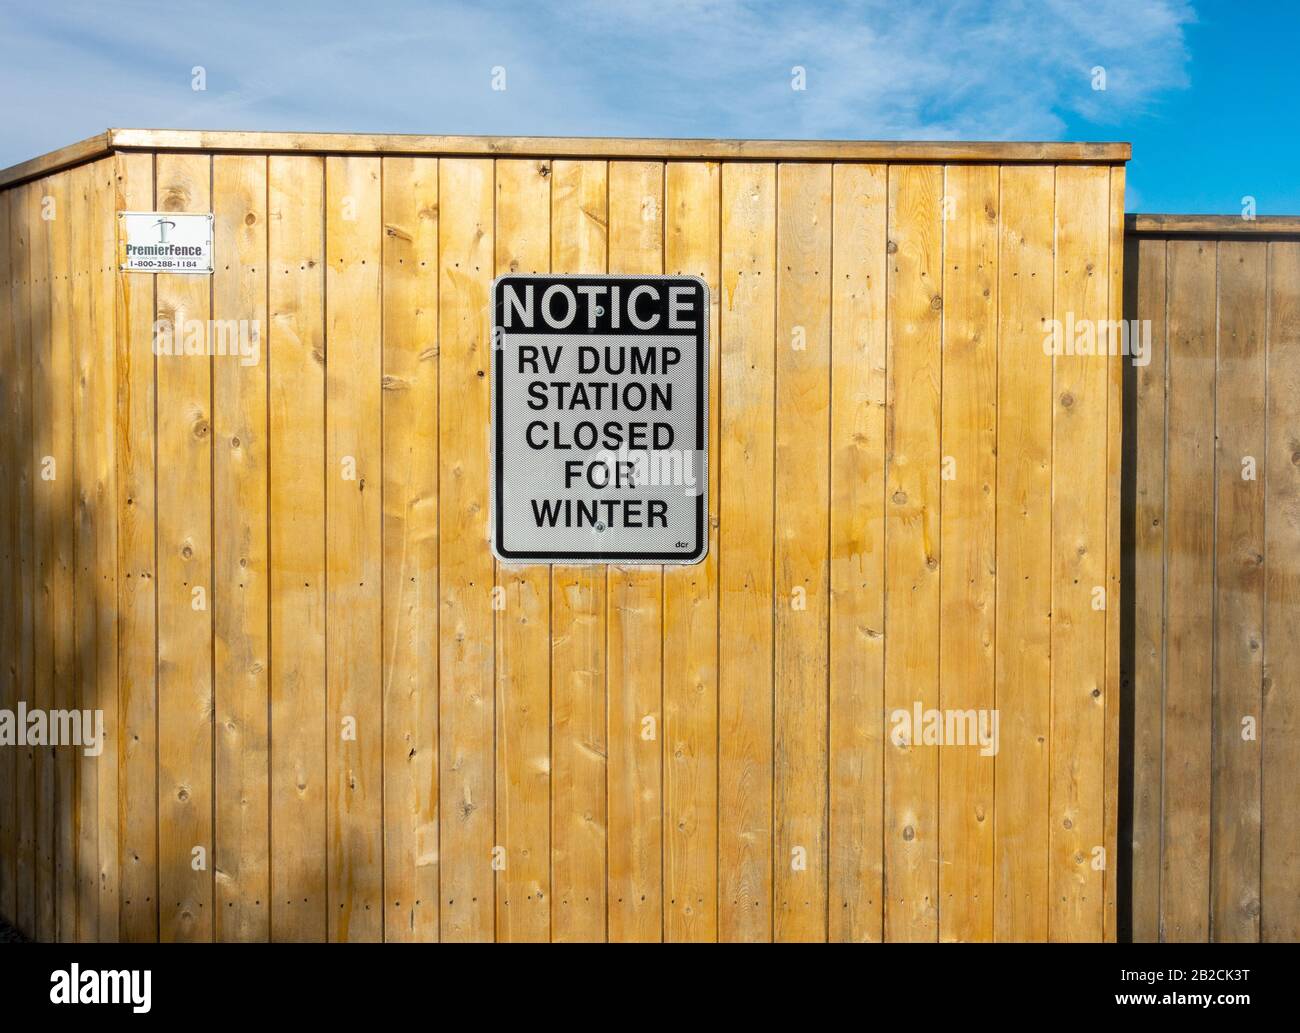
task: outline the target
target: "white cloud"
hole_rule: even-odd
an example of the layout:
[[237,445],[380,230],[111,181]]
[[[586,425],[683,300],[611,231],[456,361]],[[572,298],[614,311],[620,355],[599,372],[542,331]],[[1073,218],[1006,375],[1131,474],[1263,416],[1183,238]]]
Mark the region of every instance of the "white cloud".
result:
[[[110,126],[528,134],[1010,139],[1058,138],[1070,117],[1091,121],[1099,133],[1187,83],[1183,27],[1194,18],[1185,0],[1114,0],[925,4],[903,0],[800,4],[753,0],[585,0],[549,9],[529,2],[346,3],[335,0],[285,8],[266,3],[76,2],[51,15],[20,1],[0,8],[0,91],[9,106],[0,164],[10,164]],[[1107,91],[1092,91],[1089,71],[1097,64],[1107,69]],[[190,90],[190,68],[207,68],[207,92]],[[490,90],[490,70],[505,65],[509,89]],[[807,68],[808,90],[790,90],[793,65]]]

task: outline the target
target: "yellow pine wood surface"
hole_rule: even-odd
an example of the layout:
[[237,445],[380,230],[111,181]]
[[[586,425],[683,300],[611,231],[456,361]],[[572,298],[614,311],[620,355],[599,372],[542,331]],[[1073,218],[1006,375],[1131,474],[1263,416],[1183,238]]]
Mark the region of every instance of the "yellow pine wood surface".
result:
[[[18,487],[3,502],[5,702],[101,704],[111,725],[104,759],[33,747],[0,757],[0,909],[41,938],[368,940],[760,940],[1093,939],[1114,936],[1117,719],[1118,358],[1044,351],[1045,320],[1119,318],[1122,169],[1008,155],[1006,164],[907,164],[907,152],[845,152],[842,164],[802,152],[588,154],[267,153],[239,146],[238,153],[124,152],[6,189],[0,212],[6,477]],[[489,550],[490,281],[504,271],[698,274],[710,285],[710,554],[687,568],[499,565]],[[114,210],[213,211],[218,252],[213,277],[117,273]],[[229,320],[256,323],[257,364],[226,355],[154,355],[154,321],[198,319],[205,342]],[[936,709],[999,713],[996,756],[899,726]],[[1245,644],[1219,710],[1255,700],[1280,728],[1295,722],[1288,702],[1250,686],[1267,665]],[[1191,735],[1212,709],[1196,670],[1176,671],[1172,724]],[[1203,909],[1214,878],[1224,919],[1241,923],[1238,883],[1206,858],[1185,888]],[[1254,623],[1284,620],[1285,570],[1251,577]],[[1169,392],[1175,406],[1205,412],[1209,367],[1187,366]],[[1289,376],[1289,352],[1247,348],[1229,374]],[[1292,838],[1264,845],[1257,894],[1293,870]],[[1191,477],[1215,457],[1178,438],[1170,442],[1170,474]],[[1163,812],[1193,853],[1212,827],[1188,807]],[[1204,491],[1160,533],[1195,537],[1204,530]],[[1209,797],[1210,761],[1188,757],[1187,792]],[[1285,434],[1243,424],[1251,448],[1282,454]],[[1262,534],[1246,492],[1234,534],[1251,543]],[[1250,858],[1250,825],[1236,824],[1224,863]],[[1267,332],[1294,335],[1284,285]],[[1177,267],[1194,275],[1205,260],[1183,243]],[[1170,326],[1170,352],[1205,346]],[[71,221],[41,218],[48,197]],[[1172,626],[1193,635],[1191,610]]]

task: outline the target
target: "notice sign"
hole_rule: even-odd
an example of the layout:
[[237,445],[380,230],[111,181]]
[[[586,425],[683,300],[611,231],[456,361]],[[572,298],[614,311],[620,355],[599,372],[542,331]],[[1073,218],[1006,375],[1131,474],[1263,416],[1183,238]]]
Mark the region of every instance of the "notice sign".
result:
[[213,271],[213,216],[208,213],[146,212],[123,211],[118,213],[119,262],[121,270],[158,273],[209,274]]
[[700,278],[685,276],[585,276],[505,275],[494,282],[494,328],[492,358],[493,450],[492,549],[501,560],[514,562],[690,564],[702,560],[707,550],[708,288]]

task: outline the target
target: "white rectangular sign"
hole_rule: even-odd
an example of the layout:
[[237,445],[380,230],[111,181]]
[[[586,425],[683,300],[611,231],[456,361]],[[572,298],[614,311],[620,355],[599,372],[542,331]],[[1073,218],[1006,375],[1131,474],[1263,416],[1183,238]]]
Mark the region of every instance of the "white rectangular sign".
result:
[[210,274],[213,270],[213,216],[209,213],[148,212],[122,211],[118,213],[120,268],[125,271],[192,274]]
[[492,363],[493,447],[492,544],[497,558],[509,562],[690,564],[702,560],[708,548],[708,287],[693,276],[508,275],[495,280]]

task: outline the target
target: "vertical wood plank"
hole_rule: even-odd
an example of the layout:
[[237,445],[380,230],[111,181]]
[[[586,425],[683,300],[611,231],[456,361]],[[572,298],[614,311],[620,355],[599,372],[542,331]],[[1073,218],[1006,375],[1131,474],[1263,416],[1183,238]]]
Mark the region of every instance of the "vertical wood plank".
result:
[[1168,315],[1166,580],[1165,779],[1163,787],[1164,843],[1161,877],[1161,937],[1164,941],[1207,941],[1210,867],[1211,713],[1213,659],[1214,453],[1211,413],[1215,412],[1215,337],[1216,266],[1214,242],[1173,240],[1168,243]]
[[[160,937],[164,942],[210,940],[213,933],[213,811],[212,574],[211,437],[210,278],[177,273],[156,276],[157,320],[170,326],[173,354],[158,355],[157,362],[158,761]],[[211,161],[207,155],[167,154],[156,157],[157,209],[169,212],[211,212]]]
[[264,156],[214,155],[213,190],[215,269],[213,280],[213,463],[214,579],[215,807],[216,939],[222,941],[266,941],[269,937],[269,716],[268,423],[268,384],[263,335],[268,313],[267,160]]
[[[73,451],[75,492],[72,593],[74,604],[73,708],[93,715],[96,709],[99,672],[97,630],[99,621],[96,552],[96,529],[107,518],[97,510],[102,484],[96,468],[96,457],[112,439],[111,423],[106,429],[95,417],[96,396],[104,391],[96,370],[97,350],[103,330],[93,322],[92,291],[96,263],[95,242],[97,212],[93,200],[96,166],[84,165],[70,170],[70,203],[71,337],[74,395],[71,414],[78,439]],[[76,818],[64,813],[76,837],[74,876],[75,928],[71,937],[81,943],[98,939],[99,900],[98,785],[99,759],[79,749],[70,752],[76,769]],[[94,734],[94,721],[83,727],[83,735]],[[101,439],[107,429],[107,442]]]
[[1300,604],[1300,458],[1300,242],[1278,241],[1268,244],[1267,285],[1267,498],[1264,635],[1265,651],[1261,743],[1262,755],[1261,939],[1267,942],[1296,942],[1300,934],[1300,812],[1294,804],[1300,797],[1300,765],[1295,764],[1295,744],[1300,736],[1300,644],[1295,633],[1295,616]]
[[1117,323],[1123,319],[1125,175],[1124,166],[1109,168],[1108,277],[1107,331],[1098,340],[1104,342],[1108,376],[1107,395],[1107,463],[1105,497],[1106,521],[1105,620],[1105,687],[1103,691],[1104,734],[1103,797],[1103,941],[1116,942],[1119,922],[1118,905],[1119,851],[1118,837],[1121,752],[1121,712],[1124,689],[1121,672],[1121,599],[1121,527],[1125,363],[1129,360],[1121,353],[1122,335]]
[[1052,313],[1054,272],[1054,169],[1046,166],[1003,166],[1000,172],[1000,248],[999,252],[997,426],[995,684],[1000,744],[995,760],[994,937],[1000,941],[1046,941],[1048,934],[1048,810],[1050,706],[1052,417],[1052,361],[1042,346]]
[[1136,438],[1131,447],[1135,458],[1133,564],[1134,661],[1133,688],[1133,785],[1130,878],[1132,937],[1135,942],[1159,942],[1161,886],[1163,749],[1166,581],[1165,479],[1166,475],[1166,388],[1167,368],[1166,319],[1167,245],[1164,239],[1142,239],[1137,242],[1136,312],[1128,317],[1150,322],[1150,360],[1136,368]]
[[[118,759],[120,796],[117,802],[120,826],[120,935],[125,942],[153,941],[159,936],[158,876],[158,746],[156,481],[156,387],[153,336],[156,285],[154,275],[115,271],[117,474],[118,569],[118,658],[122,749]],[[115,209],[147,211],[154,209],[154,161],[149,154],[120,154],[115,157]]]
[[439,337],[439,476],[440,806],[441,936],[444,941],[491,941],[494,935],[495,900],[492,861],[495,787],[494,622],[491,601],[493,563],[489,543],[488,457],[489,453],[490,286],[493,276],[493,161],[442,158],[439,169]]
[[896,718],[937,707],[939,700],[940,537],[940,435],[943,230],[942,218],[943,170],[940,166],[890,166],[889,174],[888,353],[885,604],[886,608],[885,703],[892,728],[885,763],[885,935],[888,940],[933,941],[938,935],[938,760],[934,748],[921,742],[920,728],[905,736]]
[[883,935],[884,549],[884,487],[887,170],[883,165],[835,165],[833,176],[830,480],[829,745],[830,754],[828,900],[829,938],[836,941],[879,942]]
[[[27,222],[31,248],[28,304],[30,309],[32,390],[31,429],[33,587],[33,681],[28,706],[47,712],[53,705],[54,657],[54,487],[49,460],[57,461],[54,450],[55,365],[52,344],[51,284],[52,272],[50,225],[44,214],[52,198],[49,179],[29,183],[26,192]],[[55,794],[52,750],[39,745],[33,749],[34,806],[34,923],[29,935],[43,942],[55,941],[57,932],[54,896],[54,816]]]
[[[608,645],[609,751],[608,928],[610,941],[659,941],[663,930],[662,889],[662,745],[663,575],[661,566],[608,568]],[[609,165],[609,272],[662,274],[664,258],[664,169],[662,163],[621,161]]]
[[[983,744],[992,735],[995,707],[996,531],[999,312],[999,169],[995,166],[947,166],[945,196],[952,215],[944,227],[941,431],[942,473],[940,551],[945,564],[941,585],[939,701],[945,716],[945,741],[939,755],[939,939],[988,942],[993,934],[994,743]],[[947,742],[948,714],[954,713],[960,741]],[[1027,361],[1044,362],[1041,353]]]
[[1260,403],[1261,385],[1265,385],[1266,285],[1267,243],[1251,241],[1223,241],[1218,244],[1218,344],[1215,399],[1216,408],[1215,649],[1212,762],[1211,937],[1216,941],[1259,941],[1260,869],[1260,758],[1258,737],[1244,735],[1244,721],[1258,722],[1262,707],[1266,440],[1265,409]]
[[328,738],[337,731],[327,729],[326,667],[325,522],[327,469],[325,464],[324,199],[324,159],[310,156],[271,156],[268,160],[269,325],[264,344],[268,372],[269,446],[270,643],[271,799],[271,937],[285,941],[323,941],[328,933],[327,893],[326,760]]
[[700,276],[710,287],[709,336],[709,553],[700,565],[665,568],[664,575],[664,933],[668,942],[709,942],[717,939],[717,743],[718,737],[717,506],[720,366],[718,342],[721,164],[700,162],[674,162],[666,167],[665,198],[666,221],[665,268],[668,273]]
[[437,320],[438,184],[436,159],[384,158],[383,163],[384,213],[383,269],[384,595],[384,837],[385,939],[392,941],[428,941],[438,939],[438,608],[437,604],[438,496],[438,331]]
[[95,616],[96,683],[92,690],[99,708],[103,709],[103,749],[95,763],[98,862],[94,877],[97,884],[98,916],[85,922],[94,926],[96,939],[105,943],[119,940],[121,823],[118,811],[122,749],[118,635],[119,613],[117,605],[119,585],[117,508],[119,473],[117,464],[115,290],[116,237],[115,160],[107,158],[95,163],[91,186],[91,201],[94,223],[91,245],[90,321],[95,338],[94,357],[88,374],[90,402],[87,418],[86,443],[94,452],[92,471],[94,508],[90,522],[94,529],[93,601]]
[[380,420],[382,386],[381,281],[382,202],[379,158],[330,156],[326,160],[326,630],[328,717],[327,791],[329,935],[333,941],[376,941],[383,937],[383,863],[382,703],[379,684],[382,668],[382,446]]
[[719,940],[762,941],[772,939],[773,643],[773,561],[774,439],[770,428],[774,413],[777,182],[776,167],[770,164],[725,164],[722,173],[722,289],[719,345],[722,381],[719,480]]
[[828,581],[832,168],[821,163],[778,165],[778,183],[775,462],[774,840],[773,861],[774,939],[784,941],[825,941],[827,934],[828,733]]
[[[14,332],[19,311],[13,306],[16,272],[15,226],[11,218],[12,201],[22,193],[12,189],[0,196],[0,298],[5,308],[0,317],[0,482],[7,487],[0,501],[0,646],[0,707],[15,714],[19,697],[21,621],[18,524],[22,496],[18,489],[27,464],[20,452],[26,437],[18,422],[18,378],[27,370],[20,368]],[[15,745],[0,751],[0,911],[12,921],[17,917],[17,855],[19,804],[17,793],[17,756],[20,749]]]
[[[29,707],[35,706],[35,618],[36,574],[34,501],[37,472],[33,452],[34,435],[35,377],[33,349],[37,319],[31,303],[32,285],[35,278],[35,234],[32,218],[32,194],[40,189],[34,182],[10,194],[11,239],[14,250],[15,277],[11,290],[16,361],[24,372],[15,379],[15,422],[19,435],[14,444],[19,451],[18,522],[19,575],[13,609],[19,614],[18,699]],[[37,880],[36,833],[36,749],[30,744],[21,749],[16,760],[17,838],[15,923],[28,938],[36,936]]]
[[[33,454],[33,407],[35,403],[33,357],[34,314],[31,303],[31,286],[34,276],[34,236],[29,195],[39,187],[31,183],[9,193],[14,273],[10,296],[16,362],[20,371],[14,382],[14,413],[18,474],[16,484],[18,512],[15,532],[18,551],[17,578],[13,603],[19,641],[17,660],[17,701],[35,706],[34,635],[35,609],[34,503],[36,470]],[[36,936],[36,750],[30,744],[20,749],[16,761],[16,904],[14,914],[17,927],[28,937]]]
[[1055,274],[1055,319],[1062,326],[1063,350],[1054,360],[1053,507],[1052,708],[1050,754],[1049,936],[1054,940],[1099,940],[1103,931],[1103,872],[1097,868],[1098,852],[1104,849],[1105,648],[1106,620],[1104,605],[1106,573],[1107,498],[1107,410],[1109,366],[1099,328],[1108,317],[1108,168],[1088,166],[1059,166],[1056,175],[1057,260]]
[[[496,872],[496,937],[503,941],[545,942],[550,939],[551,911],[550,862],[550,569],[541,565],[497,565],[495,586],[505,591],[495,615],[495,668],[497,717],[496,784],[497,844],[503,848],[504,868]],[[496,162],[495,268],[499,274],[547,272],[550,260],[551,163],[537,160]]]
[[[51,386],[50,406],[43,415],[52,424],[50,440],[56,471],[40,496],[49,506],[52,558],[50,581],[52,664],[51,707],[68,714],[76,704],[74,595],[76,463],[75,454],[76,409],[73,298],[75,273],[72,250],[72,225],[78,215],[73,205],[73,169],[47,180],[52,216],[48,221],[50,314]],[[76,939],[77,798],[75,749],[65,744],[48,747],[54,782],[53,837],[55,926],[51,937],[67,943]]]
[[[552,569],[551,668],[552,690],[552,939],[558,942],[592,942],[606,939],[606,802],[607,778],[605,656],[606,573],[604,567],[554,565]],[[551,224],[551,270],[558,273],[604,272],[607,266],[607,163],[600,161],[556,161],[552,163]]]
[[[6,598],[12,621],[11,639],[14,645],[12,676],[12,701],[15,708],[25,700],[30,706],[32,677],[32,614],[31,495],[32,491],[31,424],[32,371],[31,366],[31,318],[29,300],[31,241],[27,218],[27,186],[13,188],[3,196],[8,217],[11,278],[4,298],[8,307],[4,317],[11,337],[14,372],[7,401],[9,425],[13,430],[8,442],[14,473],[10,532],[14,554],[12,581]],[[14,882],[12,914],[16,928],[30,936],[34,917],[34,765],[31,747],[14,749]]]

